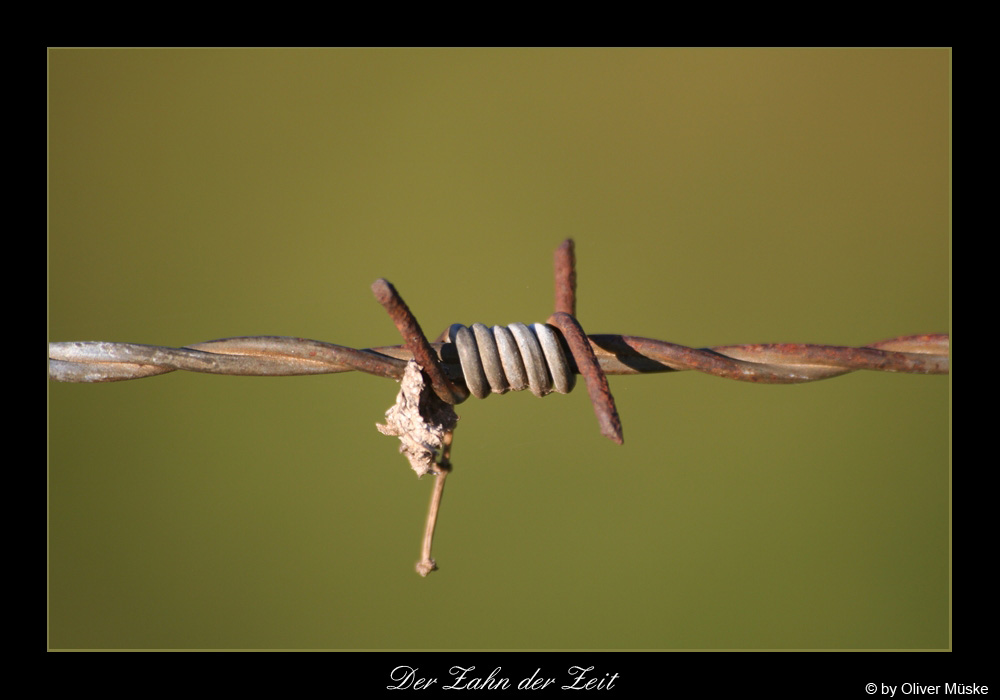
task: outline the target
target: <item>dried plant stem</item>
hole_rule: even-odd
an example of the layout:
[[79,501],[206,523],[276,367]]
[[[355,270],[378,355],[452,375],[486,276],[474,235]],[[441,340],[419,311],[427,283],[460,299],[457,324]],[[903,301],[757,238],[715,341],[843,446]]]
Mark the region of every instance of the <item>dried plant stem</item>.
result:
[[444,447],[436,475],[435,485],[433,490],[425,528],[421,555],[421,559],[416,566],[416,570],[420,575],[425,577],[432,571],[437,570],[437,565],[431,554],[434,532],[444,490],[446,477],[451,472],[450,454],[453,432],[447,432],[444,438]]

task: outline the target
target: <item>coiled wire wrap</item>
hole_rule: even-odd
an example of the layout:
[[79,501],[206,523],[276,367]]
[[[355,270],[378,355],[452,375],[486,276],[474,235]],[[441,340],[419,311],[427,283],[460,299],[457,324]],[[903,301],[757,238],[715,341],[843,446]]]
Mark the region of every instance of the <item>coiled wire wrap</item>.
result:
[[558,331],[550,325],[538,323],[527,325],[518,323],[490,328],[478,322],[469,327],[454,323],[445,334],[445,339],[455,345],[466,384],[471,394],[481,399],[493,393],[503,394],[509,391],[520,391],[528,388],[537,396],[542,397],[552,392],[569,393],[575,385],[575,375],[564,350]]

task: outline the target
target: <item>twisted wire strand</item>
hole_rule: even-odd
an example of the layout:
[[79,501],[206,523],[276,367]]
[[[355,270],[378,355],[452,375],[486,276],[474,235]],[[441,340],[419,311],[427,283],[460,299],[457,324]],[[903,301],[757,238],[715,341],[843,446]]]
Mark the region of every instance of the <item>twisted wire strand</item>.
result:
[[174,348],[128,343],[98,342],[58,342],[49,344],[49,377],[55,380],[66,382],[102,382],[135,379],[162,374],[178,370],[242,376],[287,376],[332,373],[357,370],[398,380],[402,378],[407,358],[386,356],[371,350],[360,350],[309,339],[274,336],[254,336],[221,339]]
[[632,336],[604,335],[589,335],[590,341],[602,350],[595,350],[600,360],[602,352],[614,355],[629,367],[620,374],[666,371],[694,370],[720,377],[749,382],[782,384],[815,381],[834,377],[858,370],[867,370],[921,374],[948,374],[950,341],[948,334],[924,334],[892,338],[858,348],[854,347],[790,343],[733,345],[696,349],[662,341]]
[[[177,348],[113,342],[49,342],[49,378],[63,382],[108,382],[142,378],[179,370],[245,376],[285,376],[335,373],[355,370],[400,380],[411,354],[403,345],[356,349],[315,340],[274,336],[256,336],[219,339]],[[618,375],[693,370],[724,378],[761,383],[800,383],[826,379],[859,370],[928,374],[948,374],[950,343],[948,334],[923,334],[897,337],[860,347],[801,344],[764,344],[730,345],[696,349],[658,340],[625,335],[593,335],[587,336],[604,373]],[[464,380],[463,366],[455,342],[438,342],[431,345],[454,380]],[[552,371],[549,361],[535,364]],[[563,354],[573,373],[579,370]],[[494,391],[488,375],[485,383]],[[503,375],[510,381],[509,369]]]

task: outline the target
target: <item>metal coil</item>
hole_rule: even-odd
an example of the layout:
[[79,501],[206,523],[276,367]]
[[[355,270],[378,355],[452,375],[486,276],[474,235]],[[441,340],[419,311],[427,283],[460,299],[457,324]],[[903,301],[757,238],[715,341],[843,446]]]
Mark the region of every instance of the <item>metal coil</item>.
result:
[[469,327],[454,323],[445,334],[445,339],[455,345],[466,384],[471,394],[481,399],[489,396],[491,392],[500,394],[528,389],[537,396],[542,397],[552,392],[569,393],[575,385],[575,375],[566,355],[557,329],[547,324],[534,323],[529,326],[521,323],[489,328],[479,322]]

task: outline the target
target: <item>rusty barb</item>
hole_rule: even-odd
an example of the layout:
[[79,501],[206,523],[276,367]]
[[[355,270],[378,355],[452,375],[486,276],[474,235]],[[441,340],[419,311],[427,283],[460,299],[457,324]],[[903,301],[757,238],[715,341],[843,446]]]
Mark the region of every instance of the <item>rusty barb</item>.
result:
[[555,250],[555,306],[545,324],[496,326],[454,324],[431,343],[393,285],[381,278],[372,285],[373,294],[389,315],[404,340],[404,345],[357,349],[309,339],[269,336],[226,338],[174,348],[126,343],[92,342],[49,342],[49,378],[65,382],[109,382],[147,377],[179,370],[244,376],[282,376],[359,371],[403,382],[397,403],[387,414],[390,425],[378,427],[383,433],[400,436],[404,451],[419,474],[432,473],[437,476],[418,572],[425,576],[437,567],[429,553],[445,479],[451,468],[450,455],[455,419],[452,407],[473,395],[480,397],[528,388],[539,397],[553,391],[568,393],[573,387],[576,373],[583,377],[602,435],[622,445],[622,426],[606,376],[692,370],[725,378],[758,383],[799,383],[827,379],[861,369],[920,374],[948,374],[950,343],[948,334],[928,334],[897,337],[860,347],[784,343],[721,346],[697,349],[658,340],[626,335],[587,335],[576,318],[576,277],[574,241],[567,239]]

